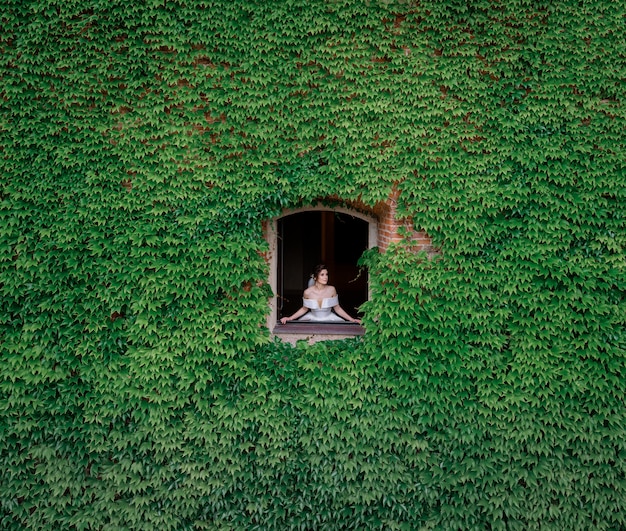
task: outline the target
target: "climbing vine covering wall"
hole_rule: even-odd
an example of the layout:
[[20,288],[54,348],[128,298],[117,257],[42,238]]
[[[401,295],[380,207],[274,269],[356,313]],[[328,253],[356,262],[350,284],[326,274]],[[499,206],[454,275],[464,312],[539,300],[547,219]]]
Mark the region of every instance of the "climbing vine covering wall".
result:
[[[534,529],[618,529],[626,527],[625,165],[626,9],[622,2],[600,1],[244,1],[6,1],[1,9],[0,69],[0,328],[0,526],[4,529]],[[262,222],[288,209],[333,196],[373,206],[388,196],[395,183],[400,191],[398,211],[431,236],[440,254],[433,260],[412,252],[409,244],[395,243],[384,253],[369,251],[361,260],[369,272],[371,296],[364,308],[364,338],[292,347],[271,339],[265,327],[269,292]]]

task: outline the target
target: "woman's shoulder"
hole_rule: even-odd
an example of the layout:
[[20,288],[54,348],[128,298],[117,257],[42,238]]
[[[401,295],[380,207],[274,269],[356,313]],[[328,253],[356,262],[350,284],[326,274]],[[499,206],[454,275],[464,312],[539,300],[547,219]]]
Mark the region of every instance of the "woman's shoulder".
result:
[[323,293],[323,298],[332,298],[337,297],[337,292],[334,286],[327,286]]
[[313,297],[314,293],[313,292],[314,288],[312,287],[308,287],[310,288],[305,289],[303,293],[303,297],[306,298],[315,298]]
[[308,288],[304,290],[303,295],[304,298],[318,299],[323,298],[331,298],[337,296],[336,290],[334,286],[326,286],[320,293],[313,287]]

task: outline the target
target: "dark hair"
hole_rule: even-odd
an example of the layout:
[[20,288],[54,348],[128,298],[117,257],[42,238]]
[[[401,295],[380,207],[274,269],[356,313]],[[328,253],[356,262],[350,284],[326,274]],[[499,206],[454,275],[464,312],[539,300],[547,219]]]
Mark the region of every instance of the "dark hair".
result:
[[312,278],[316,280],[319,275],[321,272],[321,271],[325,269],[328,270],[327,266],[324,264],[318,264],[314,269],[313,271]]

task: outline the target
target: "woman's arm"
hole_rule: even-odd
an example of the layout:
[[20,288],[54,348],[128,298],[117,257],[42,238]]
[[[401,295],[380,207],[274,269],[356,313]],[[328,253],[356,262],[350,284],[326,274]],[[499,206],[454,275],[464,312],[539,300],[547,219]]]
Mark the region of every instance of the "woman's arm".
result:
[[362,320],[352,318],[339,304],[338,304],[333,307],[333,309],[336,314],[343,318],[345,320],[353,323],[357,323],[360,324]]
[[289,317],[284,317],[280,319],[281,324],[285,324],[289,321],[294,320],[300,317],[309,311],[306,307],[302,306],[302,307]]

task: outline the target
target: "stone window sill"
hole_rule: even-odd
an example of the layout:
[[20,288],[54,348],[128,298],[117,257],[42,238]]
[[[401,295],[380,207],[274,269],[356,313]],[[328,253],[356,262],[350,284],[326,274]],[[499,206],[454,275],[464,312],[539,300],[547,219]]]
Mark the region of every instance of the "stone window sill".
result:
[[311,343],[323,340],[330,340],[343,339],[363,335],[365,331],[361,325],[352,323],[323,323],[291,322],[284,325],[281,323],[277,323],[272,331],[273,335],[277,336],[286,342],[293,343],[300,340],[305,340]]

